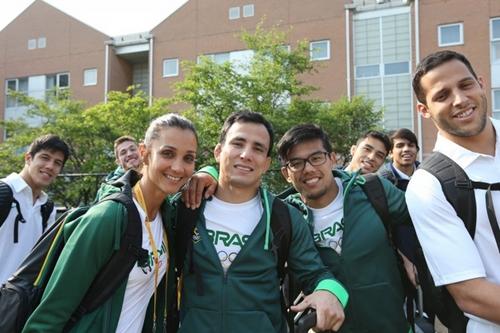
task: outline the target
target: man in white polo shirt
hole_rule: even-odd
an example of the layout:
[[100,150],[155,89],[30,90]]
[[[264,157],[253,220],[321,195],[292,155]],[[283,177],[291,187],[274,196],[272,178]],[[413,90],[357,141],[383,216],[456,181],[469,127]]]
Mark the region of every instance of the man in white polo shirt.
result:
[[[20,173],[13,173],[1,180],[11,188],[14,200],[19,203],[19,212],[14,202],[4,222],[0,224],[0,285],[5,282],[17,269],[24,258],[30,251],[43,232],[42,213],[43,207],[49,198],[43,190],[53,182],[62,169],[69,156],[69,149],[66,143],[57,136],[49,134],[35,139],[30,146],[24,157],[25,161],[24,167]],[[55,209],[53,209],[47,221],[47,226],[55,221]]]
[[[485,190],[475,190],[477,213],[475,236],[471,238],[464,224],[444,195],[439,181],[427,171],[419,169],[412,176],[406,194],[406,201],[429,267],[436,285],[445,286],[460,308],[469,318],[467,326],[467,333],[500,333],[500,245],[496,241],[486,210]],[[413,87],[418,100],[417,108],[423,117],[433,121],[439,132],[434,150],[446,155],[462,167],[471,180],[490,183],[500,183],[500,122],[489,118],[486,95],[482,78],[477,76],[468,60],[461,54],[450,51],[440,51],[426,57],[418,66],[413,81]],[[500,193],[492,190],[492,198],[497,220],[500,220]]]

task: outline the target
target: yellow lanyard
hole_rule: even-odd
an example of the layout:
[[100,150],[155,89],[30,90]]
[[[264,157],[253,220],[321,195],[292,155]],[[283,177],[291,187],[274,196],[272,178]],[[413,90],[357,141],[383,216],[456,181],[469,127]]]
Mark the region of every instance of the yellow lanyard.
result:
[[[153,235],[151,228],[151,224],[152,220],[149,220],[147,208],[139,182],[133,188],[133,193],[137,201],[141,207],[144,211],[146,216],[145,221],[145,226],[148,233],[149,242],[152,249],[153,255],[154,277],[154,298],[153,321],[153,332],[157,331],[156,330],[156,318],[157,296],[157,292],[159,269],[159,256],[158,251]],[[166,245],[168,249],[168,239],[166,236],[165,230],[162,227],[163,233],[163,238],[166,242]],[[166,319],[166,306],[164,312],[164,322]],[[168,270],[168,259],[167,261],[166,271],[165,274],[167,274]],[[166,298],[167,285],[165,288],[165,296]]]

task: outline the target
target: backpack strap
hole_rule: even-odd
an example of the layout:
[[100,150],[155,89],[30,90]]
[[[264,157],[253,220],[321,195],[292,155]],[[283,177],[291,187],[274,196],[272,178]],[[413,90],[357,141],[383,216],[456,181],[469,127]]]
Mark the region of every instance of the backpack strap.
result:
[[285,264],[288,258],[291,241],[292,233],[291,220],[288,208],[284,202],[277,198],[274,198],[271,213],[271,228],[273,235],[272,249],[275,254],[278,261],[277,262],[278,276],[282,282],[286,274],[286,269]]
[[294,317],[293,312],[287,310],[292,304],[292,293],[295,289],[294,282],[288,273],[288,268],[286,264],[288,257],[291,243],[292,233],[291,219],[287,204],[275,196],[271,211],[271,219],[270,224],[273,237],[271,248],[277,260],[277,270],[281,288],[280,299],[283,315],[285,316],[290,332],[293,333],[294,329]]
[[19,227],[19,223],[25,223],[26,221],[22,215],[19,202],[14,198],[12,190],[8,184],[0,180],[0,228],[9,215],[12,207],[15,207],[17,211],[17,214],[14,221],[13,240],[14,243],[18,243],[19,238],[18,231]]
[[52,200],[48,199],[46,203],[41,206],[40,209],[42,220],[42,225],[43,229],[41,230],[45,231],[47,227],[50,216],[54,208],[54,203]]
[[363,175],[366,181],[361,187],[375,210],[381,219],[386,230],[389,239],[392,243],[392,235],[390,223],[390,216],[386,194],[384,188],[380,179],[376,174],[371,173]]
[[476,227],[476,205],[473,185],[466,173],[457,163],[445,155],[439,152],[435,152],[418,167],[429,172],[439,180],[445,197],[455,210],[459,218],[463,221],[466,228],[473,239]]
[[142,262],[147,259],[148,252],[142,248],[142,225],[139,213],[131,197],[121,192],[109,195],[100,202],[112,200],[125,206],[128,220],[125,231],[122,237],[119,250],[114,253],[95,278],[77,309],[72,316],[66,325],[64,331],[68,331],[83,315],[94,310],[104,303],[116,290],[128,276],[134,265],[138,262]]
[[177,204],[177,216],[174,228],[175,234],[174,242],[175,256],[175,270],[178,279],[182,274],[183,268],[188,246],[191,247],[192,239],[195,226],[200,212],[200,208],[193,209],[187,208],[183,202],[180,199]]
[[12,207],[13,199],[13,194],[12,190],[8,184],[3,181],[0,181],[0,227],[1,227],[8,216]]

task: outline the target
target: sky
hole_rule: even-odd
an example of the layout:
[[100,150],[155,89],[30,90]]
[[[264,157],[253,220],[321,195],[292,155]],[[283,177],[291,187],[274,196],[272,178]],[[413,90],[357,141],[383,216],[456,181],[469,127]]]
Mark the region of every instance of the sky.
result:
[[[46,2],[79,20],[110,36],[114,36],[147,31],[150,30],[189,0],[74,0],[43,0]],[[13,20],[35,0],[0,0],[0,31]],[[109,17],[117,17],[111,21]]]

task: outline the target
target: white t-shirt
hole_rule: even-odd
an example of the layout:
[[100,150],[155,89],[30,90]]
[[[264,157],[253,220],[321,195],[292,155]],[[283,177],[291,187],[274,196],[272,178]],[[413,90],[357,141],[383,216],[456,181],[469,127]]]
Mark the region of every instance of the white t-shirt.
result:
[[[19,203],[22,216],[26,222],[18,224],[18,242],[14,244],[14,224],[17,214],[17,208],[13,205],[9,214],[0,228],[0,285],[5,282],[16,271],[23,260],[30,251],[43,232],[42,220],[40,207],[47,202],[48,196],[43,191],[33,204],[33,196],[31,188],[18,173],[12,173],[8,177],[1,179],[11,187],[14,197]],[[54,209],[48,220],[48,227],[55,221],[56,209]]]
[[339,255],[341,252],[344,224],[343,217],[343,199],[344,199],[342,182],[339,178],[335,178],[335,180],[339,189],[338,193],[334,200],[325,207],[320,209],[310,208],[313,214],[314,230],[314,240],[318,247],[328,247],[334,249]]
[[257,196],[247,202],[235,204],[222,201],[214,196],[211,201],[207,201],[204,211],[207,231],[214,245],[224,272],[226,272],[246,242],[257,225],[263,213],[263,209],[260,197]]
[[[144,323],[147,307],[155,289],[154,280],[154,260],[152,247],[150,243],[149,235],[144,222],[146,217],[145,212],[134,198],[135,203],[140,215],[142,223],[142,248],[148,250],[148,264],[144,267],[140,267],[136,264],[129,275],[119,320],[117,326],[116,333],[128,333],[141,332]],[[159,264],[158,285],[165,274],[168,263],[168,249],[164,235],[164,231],[161,215],[158,213],[154,220],[150,224],[154,240],[158,251],[159,259]],[[161,243],[161,247],[157,246]]]
[[[487,215],[484,190],[475,190],[475,195],[477,211],[476,229],[474,241],[470,236],[465,227],[463,221],[459,219],[450,203],[445,198],[438,180],[425,170],[417,169],[410,181],[406,194],[406,202],[420,242],[424,251],[428,266],[437,285],[444,285],[476,278],[484,278],[500,286],[500,256]],[[496,139],[495,156],[491,156],[472,152],[454,143],[439,135],[434,150],[443,153],[452,159],[463,168],[471,180],[493,183],[500,182],[500,122],[492,120],[497,134]],[[500,333],[500,326],[468,314],[471,319],[468,325],[467,333]],[[492,195],[497,219],[500,222],[500,191],[492,191]]]

